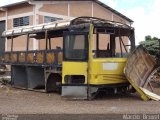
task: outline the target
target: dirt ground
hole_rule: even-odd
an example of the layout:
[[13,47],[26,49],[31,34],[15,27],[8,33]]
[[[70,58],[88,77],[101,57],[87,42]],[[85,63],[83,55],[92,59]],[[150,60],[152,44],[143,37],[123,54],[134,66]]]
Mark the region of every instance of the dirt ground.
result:
[[160,105],[158,101],[142,101],[138,95],[115,95],[103,96],[99,97],[94,100],[90,101],[84,100],[68,100],[64,98],[61,97],[60,94],[56,93],[49,93],[51,94],[24,90],[12,88],[13,87],[0,86],[0,114],[142,114],[151,114],[160,113]]

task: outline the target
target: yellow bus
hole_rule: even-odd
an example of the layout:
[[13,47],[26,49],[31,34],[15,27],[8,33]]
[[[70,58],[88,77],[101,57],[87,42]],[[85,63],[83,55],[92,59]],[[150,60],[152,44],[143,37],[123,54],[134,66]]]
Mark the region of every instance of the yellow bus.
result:
[[[111,93],[124,92],[128,90],[130,85],[125,76],[123,71],[126,63],[127,57],[130,52],[135,49],[134,28],[126,24],[110,21],[98,18],[90,17],[79,17],[72,20],[67,21],[63,20],[57,21],[50,23],[34,26],[29,26],[6,31],[1,35],[11,41],[11,51],[7,51],[1,59],[1,64],[11,65],[11,72],[12,86],[20,88],[34,90],[38,90],[48,92],[54,91],[60,89],[62,96],[67,97],[83,99],[89,99],[93,98],[101,91]],[[24,35],[26,39],[26,49],[22,51],[14,51],[16,38]],[[44,41],[45,50],[29,50],[30,43],[33,39],[39,41],[37,42]],[[62,45],[60,46],[55,46],[53,40],[58,39]]]

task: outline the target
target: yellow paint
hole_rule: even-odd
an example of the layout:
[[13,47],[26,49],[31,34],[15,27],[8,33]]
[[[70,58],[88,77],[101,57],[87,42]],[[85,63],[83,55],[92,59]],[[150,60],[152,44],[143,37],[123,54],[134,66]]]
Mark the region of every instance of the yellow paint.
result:
[[131,79],[127,78],[127,79],[135,89],[141,96],[141,97],[144,101],[148,101],[149,99],[149,97],[137,86],[135,84]]
[[66,83],[64,81],[64,77],[67,75],[84,75],[85,77],[85,84],[87,84],[87,62],[66,62],[64,61],[62,65],[62,84]]
[[[93,58],[92,53],[92,48],[93,42],[92,44],[93,35],[93,31],[94,27],[91,23],[90,25],[90,29],[89,36],[89,64],[91,62]],[[89,65],[90,67],[90,64]]]
[[[125,66],[126,62],[126,58],[103,58],[99,59],[94,59],[90,62],[89,75],[89,82],[87,83],[96,85],[103,84],[111,84],[124,83],[128,82],[125,76],[124,75],[123,70]],[[117,68],[113,70],[107,70],[103,69],[103,63],[108,63],[117,64]]]
[[[65,75],[84,75],[85,77],[85,84],[99,85],[103,84],[103,85],[107,84],[111,84],[124,83],[128,82],[124,74],[123,70],[126,63],[127,58],[98,58],[94,59],[92,55],[92,40],[93,30],[93,26],[91,23],[90,27],[89,38],[89,58],[88,62],[65,62],[65,61],[63,62],[62,71],[62,84],[64,84],[64,79]],[[116,69],[112,70],[107,70],[103,69],[103,63],[108,63],[117,64],[117,65]]]

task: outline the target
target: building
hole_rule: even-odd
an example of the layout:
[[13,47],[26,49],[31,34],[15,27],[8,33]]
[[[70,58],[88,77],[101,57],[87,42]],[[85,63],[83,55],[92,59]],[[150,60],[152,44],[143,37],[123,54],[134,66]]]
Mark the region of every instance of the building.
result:
[[[27,0],[20,2],[3,6],[0,7],[0,34],[5,30],[13,29],[14,28],[26,26],[31,25],[35,25],[49,22],[64,19],[69,19],[81,16],[86,16],[97,17],[102,18],[108,20],[115,21],[131,25],[133,21],[124,15],[115,10],[108,6],[97,0]],[[45,46],[43,41],[39,41],[34,39],[30,42],[29,48],[30,50],[43,49]],[[26,42],[23,38],[23,35],[22,37],[18,37],[16,41],[14,43],[14,50],[25,50],[25,46]],[[5,44],[3,40],[0,40],[0,51],[4,51],[4,48],[6,51],[10,51],[11,42],[8,40]],[[56,45],[61,47],[60,41],[61,38],[54,41]],[[0,38],[3,39],[5,38]],[[102,46],[104,45],[103,43]]]

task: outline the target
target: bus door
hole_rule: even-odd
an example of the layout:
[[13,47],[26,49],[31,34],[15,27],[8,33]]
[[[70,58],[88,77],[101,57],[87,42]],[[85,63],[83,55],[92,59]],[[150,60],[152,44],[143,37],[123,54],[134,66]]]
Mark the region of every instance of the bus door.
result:
[[63,47],[64,53],[62,67],[62,96],[76,98],[87,98],[87,89],[88,78],[87,74],[88,64],[88,32],[64,32],[64,38]]

